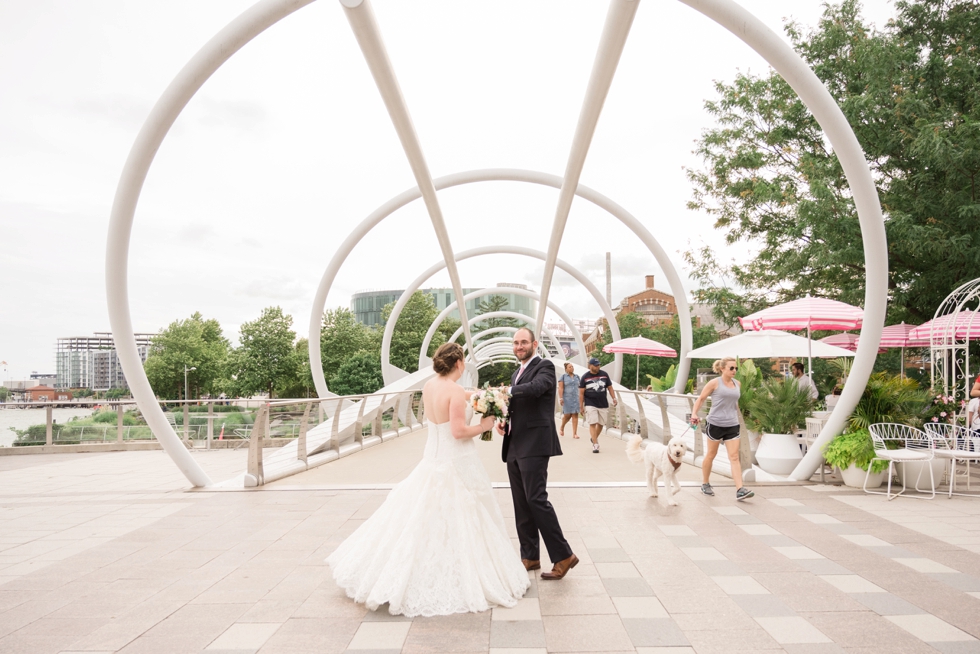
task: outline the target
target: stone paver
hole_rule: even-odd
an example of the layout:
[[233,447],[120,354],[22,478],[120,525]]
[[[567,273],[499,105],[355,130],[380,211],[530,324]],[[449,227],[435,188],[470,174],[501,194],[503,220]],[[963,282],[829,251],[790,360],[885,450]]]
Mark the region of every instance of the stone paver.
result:
[[[307,483],[236,492],[188,492],[183,478],[162,451],[52,457],[22,456],[24,465],[0,470],[0,652],[259,652],[263,654],[294,652],[617,652],[698,653],[748,651],[823,652],[980,652],[980,556],[973,540],[980,537],[980,503],[967,498],[889,501],[847,489],[817,486],[755,486],[756,498],[737,505],[730,496],[705,497],[690,487],[677,496],[681,506],[667,510],[636,485],[595,487],[568,480],[550,493],[569,540],[582,562],[562,582],[544,582],[534,572],[531,589],[515,608],[414,620],[354,604],[335,584],[323,559],[384,500],[387,490],[350,490]],[[245,453],[225,451],[193,454],[217,480],[240,472]],[[508,490],[494,490],[507,521],[513,517]],[[642,477],[640,467],[622,467],[632,483]],[[609,475],[617,463],[609,460],[594,475]],[[363,453],[385,453],[388,444]]]

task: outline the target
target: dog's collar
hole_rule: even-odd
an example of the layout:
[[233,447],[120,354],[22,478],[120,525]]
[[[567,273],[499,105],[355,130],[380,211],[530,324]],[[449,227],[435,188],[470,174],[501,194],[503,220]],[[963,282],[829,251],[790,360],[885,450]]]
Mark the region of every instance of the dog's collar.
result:
[[679,469],[681,465],[681,461],[675,461],[672,457],[668,456],[668,458],[672,465],[675,471]]

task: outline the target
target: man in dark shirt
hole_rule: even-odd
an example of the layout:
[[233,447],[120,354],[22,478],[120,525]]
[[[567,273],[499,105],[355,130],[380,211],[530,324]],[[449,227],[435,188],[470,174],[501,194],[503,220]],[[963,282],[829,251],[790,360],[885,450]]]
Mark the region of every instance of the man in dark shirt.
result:
[[580,383],[580,407],[586,423],[588,424],[594,453],[599,453],[598,437],[607,422],[608,406],[607,391],[612,398],[613,406],[618,405],[612,381],[607,373],[599,368],[600,360],[592,357],[589,361],[589,372],[582,375]]

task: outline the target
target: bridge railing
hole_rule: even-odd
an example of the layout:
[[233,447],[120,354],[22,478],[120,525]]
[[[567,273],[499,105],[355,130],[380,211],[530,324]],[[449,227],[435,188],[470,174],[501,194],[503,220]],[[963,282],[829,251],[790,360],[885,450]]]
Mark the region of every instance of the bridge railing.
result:
[[[245,477],[245,486],[257,486],[320,465],[420,428],[425,416],[420,389],[399,391],[381,391],[377,393],[297,400],[269,400],[258,408],[253,427],[247,435],[249,449]],[[275,430],[288,422],[295,428],[296,438],[266,457],[262,451],[271,438],[280,436]]]

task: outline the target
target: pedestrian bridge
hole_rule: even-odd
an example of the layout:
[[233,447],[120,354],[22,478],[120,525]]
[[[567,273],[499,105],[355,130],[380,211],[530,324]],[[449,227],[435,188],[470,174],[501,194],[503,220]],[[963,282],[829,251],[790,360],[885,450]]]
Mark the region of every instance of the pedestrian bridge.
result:
[[[373,394],[320,399],[271,401],[260,407],[249,441],[249,457],[245,471],[216,485],[223,488],[257,487],[276,482],[305,485],[312,478],[327,483],[335,478],[334,469],[345,483],[393,483],[398,470],[411,469],[420,457],[425,438],[425,409],[421,397],[421,387],[435,374],[430,366],[402,377]],[[585,458],[577,455],[556,461],[551,481],[599,483],[632,482],[643,479],[642,471],[619,456],[617,465],[606,464],[607,454],[622,453],[626,440],[638,433],[646,440],[666,441],[679,436],[689,445],[682,478],[694,481],[701,479],[699,469],[704,450],[702,431],[690,428],[687,418],[693,408],[694,396],[669,393],[637,393],[615,383],[619,406],[610,411],[610,427],[600,436],[601,456],[591,457],[586,426],[579,424],[580,440],[572,438],[570,424],[563,448],[571,452],[580,441]],[[273,451],[263,445],[271,433],[275,414],[286,412],[302,416],[298,438]],[[499,439],[493,444],[479,443],[488,471],[500,467]],[[712,467],[717,476],[731,477],[727,454],[721,449]],[[752,457],[745,437],[743,461]],[[506,474],[499,472],[494,481],[506,482]],[[365,463],[344,463],[348,456]],[[746,470],[746,480],[754,480],[753,471]],[[360,471],[364,478],[351,477],[353,471]],[[576,364],[579,375],[587,369]]]

